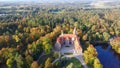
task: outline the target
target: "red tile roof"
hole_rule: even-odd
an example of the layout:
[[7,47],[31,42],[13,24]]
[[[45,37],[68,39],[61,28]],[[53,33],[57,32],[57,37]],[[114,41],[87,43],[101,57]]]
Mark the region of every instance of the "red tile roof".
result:
[[68,38],[69,40],[73,40],[71,39],[73,38],[77,39],[73,42],[77,44],[75,44],[75,49],[80,50],[82,50],[81,45],[79,41],[79,37],[78,39],[77,35],[71,34],[62,34],[64,35],[60,35],[57,39],[57,43],[58,41],[61,45],[62,43],[62,38],[64,40]]

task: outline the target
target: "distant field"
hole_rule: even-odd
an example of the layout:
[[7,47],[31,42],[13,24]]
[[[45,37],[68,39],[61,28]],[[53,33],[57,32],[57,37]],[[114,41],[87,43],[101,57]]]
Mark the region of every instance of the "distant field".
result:
[[2,8],[7,8],[5,9],[12,8],[12,6],[0,6],[0,10]]

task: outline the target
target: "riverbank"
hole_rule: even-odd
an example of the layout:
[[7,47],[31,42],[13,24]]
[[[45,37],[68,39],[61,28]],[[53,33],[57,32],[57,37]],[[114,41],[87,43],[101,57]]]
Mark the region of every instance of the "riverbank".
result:
[[107,44],[108,45],[96,45],[95,47],[97,51],[98,54],[98,58],[103,66],[103,68],[120,68],[120,63],[119,65],[120,61],[120,55],[115,52],[112,48],[111,45]]
[[112,50],[113,49],[118,53],[120,54],[120,37],[115,37],[110,39],[110,45],[112,46]]
[[108,41],[97,41],[93,42],[89,42],[95,46],[98,45],[104,45],[108,44]]
[[94,68],[103,68],[102,64],[101,63],[98,58],[97,59],[98,54],[96,50],[93,45],[89,44],[86,46],[88,46],[86,50],[85,50],[83,55],[85,63],[89,66],[87,67]]

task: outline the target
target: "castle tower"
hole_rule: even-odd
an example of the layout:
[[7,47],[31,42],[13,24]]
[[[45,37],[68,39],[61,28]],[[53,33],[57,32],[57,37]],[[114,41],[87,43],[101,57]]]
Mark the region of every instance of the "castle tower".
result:
[[77,31],[75,26],[74,28],[73,33],[75,35],[77,35]]
[[63,37],[64,32],[63,34],[63,30],[61,30],[61,34]]

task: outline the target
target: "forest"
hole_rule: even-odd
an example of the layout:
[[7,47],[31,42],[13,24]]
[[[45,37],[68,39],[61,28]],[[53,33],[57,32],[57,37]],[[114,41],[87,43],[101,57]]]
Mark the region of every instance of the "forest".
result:
[[[32,6],[26,5],[16,5],[18,6],[12,5],[13,6],[8,5],[7,6],[0,8],[0,67],[11,68],[58,68],[61,64],[61,62],[52,65],[52,61],[54,61],[56,57],[57,58],[59,53],[57,53],[53,52],[54,46],[55,43],[57,38],[60,34],[62,29],[65,33],[72,33],[74,26],[76,26],[77,27],[78,35],[80,38],[81,44],[83,48],[84,58],[85,61],[90,68],[102,68],[102,65],[97,57],[97,52],[93,46],[95,46],[93,44],[97,42],[98,43],[102,42],[103,43],[108,42],[110,38],[120,36],[120,9],[86,9],[68,5],[63,6],[57,5],[36,5]],[[74,63],[69,63],[64,67],[74,66]],[[42,60],[38,58],[42,55],[46,55],[43,60]],[[118,51],[120,51],[120,48],[118,48]],[[116,47],[120,47],[119,45]],[[82,66],[78,66],[80,67],[82,68]]]

